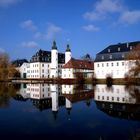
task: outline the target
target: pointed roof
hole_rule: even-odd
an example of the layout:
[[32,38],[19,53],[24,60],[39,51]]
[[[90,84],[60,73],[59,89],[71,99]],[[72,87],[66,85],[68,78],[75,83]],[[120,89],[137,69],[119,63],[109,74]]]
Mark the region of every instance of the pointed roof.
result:
[[62,67],[64,68],[68,68],[81,69],[86,69],[93,70],[94,69],[94,65],[93,61],[84,60],[80,60],[72,58],[73,59],[71,59]]
[[56,42],[54,40],[53,43],[52,50],[57,50]]
[[70,45],[68,43],[67,46],[66,52],[71,52]]

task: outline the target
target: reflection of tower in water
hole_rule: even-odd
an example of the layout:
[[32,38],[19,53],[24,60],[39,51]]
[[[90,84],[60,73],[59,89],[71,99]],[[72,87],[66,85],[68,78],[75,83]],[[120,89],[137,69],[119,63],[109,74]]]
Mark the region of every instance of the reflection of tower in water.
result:
[[52,102],[52,111],[55,121],[57,119],[58,109],[59,109],[58,102],[58,85],[55,85],[51,84],[50,87],[51,94]]

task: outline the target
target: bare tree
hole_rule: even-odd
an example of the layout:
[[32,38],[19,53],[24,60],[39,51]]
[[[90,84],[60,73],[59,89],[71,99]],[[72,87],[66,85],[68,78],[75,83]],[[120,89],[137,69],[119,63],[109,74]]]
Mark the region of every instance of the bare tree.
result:
[[13,77],[18,73],[14,66],[10,63],[9,55],[6,53],[4,53],[0,52],[0,80],[5,81],[10,77],[8,76]]
[[129,61],[130,70],[129,71],[127,75],[128,78],[130,79],[134,78],[132,79],[140,78],[140,42],[138,45],[129,52],[127,58]]

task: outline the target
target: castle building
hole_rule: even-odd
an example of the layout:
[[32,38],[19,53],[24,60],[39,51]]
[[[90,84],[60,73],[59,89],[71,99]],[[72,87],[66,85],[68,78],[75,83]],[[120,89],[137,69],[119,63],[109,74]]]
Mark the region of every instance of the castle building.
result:
[[138,42],[121,43],[113,45],[111,45],[106,48],[97,54],[94,63],[94,67],[95,77],[98,79],[106,79],[107,77],[111,77],[115,79],[120,78],[125,78],[126,75],[132,67],[132,65],[130,65],[130,61],[127,58],[129,52],[140,43],[140,41],[136,41]]
[[82,75],[86,78],[92,78],[94,74],[94,63],[92,61],[86,60],[80,60],[72,58],[62,67],[62,78],[65,79],[72,79],[76,78],[76,74],[80,74],[78,73],[84,74]]
[[60,53],[58,52],[56,42],[54,41],[52,46],[52,50],[50,51],[45,51],[40,49],[35,55],[33,55],[31,59],[27,68],[27,77],[28,79],[33,78],[31,79],[44,78],[54,78],[61,77],[62,73],[62,68],[65,63],[71,59],[71,51],[68,44],[67,47],[67,48],[65,53]]

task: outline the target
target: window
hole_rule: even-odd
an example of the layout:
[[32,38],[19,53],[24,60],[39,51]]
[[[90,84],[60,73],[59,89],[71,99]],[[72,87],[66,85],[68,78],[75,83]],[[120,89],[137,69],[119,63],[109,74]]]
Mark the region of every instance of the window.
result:
[[108,52],[110,52],[110,49],[108,49]]
[[104,56],[102,56],[102,60],[104,60]]
[[124,66],[124,62],[122,62],[122,66]]
[[114,101],[114,97],[112,97],[112,101]]
[[120,47],[119,46],[118,51],[120,51]]
[[42,92],[44,92],[44,88],[42,88]]
[[110,55],[109,58],[112,59],[112,55]]
[[113,66],[113,63],[110,64]]
[[109,66],[108,62],[107,65],[108,66]]
[[42,67],[44,67],[44,64],[42,64]]
[[102,67],[104,67],[104,63],[102,63]]
[[119,66],[119,62],[117,62],[117,66]]
[[99,64],[97,64],[97,67],[99,67]]

